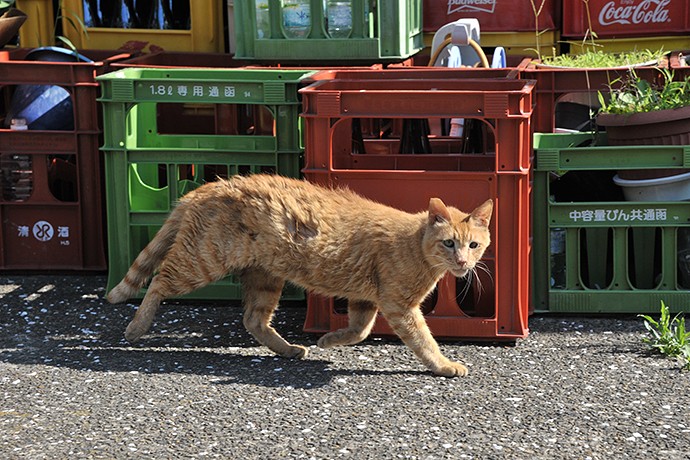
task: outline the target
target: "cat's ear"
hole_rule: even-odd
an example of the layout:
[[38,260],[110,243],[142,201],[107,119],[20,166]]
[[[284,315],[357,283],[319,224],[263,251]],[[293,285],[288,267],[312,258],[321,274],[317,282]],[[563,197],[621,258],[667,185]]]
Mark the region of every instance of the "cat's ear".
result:
[[441,199],[437,198],[431,198],[429,204],[429,213],[428,217],[429,225],[432,225],[438,222],[451,222],[451,217],[449,212],[447,208]]
[[479,206],[473,210],[470,216],[478,225],[484,227],[488,227],[491,217],[493,209],[493,200],[489,199]]

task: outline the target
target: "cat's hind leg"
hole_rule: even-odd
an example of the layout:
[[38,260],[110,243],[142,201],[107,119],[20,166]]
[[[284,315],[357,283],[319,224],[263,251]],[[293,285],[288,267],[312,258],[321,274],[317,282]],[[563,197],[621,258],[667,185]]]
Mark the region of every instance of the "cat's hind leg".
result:
[[272,275],[261,269],[247,269],[241,275],[241,279],[243,291],[244,315],[243,322],[245,327],[257,341],[281,356],[291,358],[304,358],[307,354],[307,350],[304,346],[293,345],[288,342],[270,325],[279,301],[285,281]]
[[352,345],[360,342],[368,337],[375,322],[378,309],[376,305],[370,302],[360,301],[348,301],[348,327],[331,332],[321,337],[317,343],[320,348],[328,348],[341,345]]
[[140,305],[125,332],[125,338],[130,342],[135,342],[149,330],[161,302],[166,299],[187,294],[221,278],[225,272],[218,270],[213,271],[206,267],[204,263],[190,257],[184,260],[177,257],[172,257],[165,260],[161,268],[160,273],[154,276]]
[[449,360],[441,352],[438,344],[431,333],[424,317],[419,307],[403,308],[396,306],[394,307],[382,308],[382,312],[391,327],[398,336],[415,354],[427,368],[431,370],[434,374],[447,377],[464,376],[469,372],[463,364]]
[[134,317],[127,327],[125,333],[125,338],[131,343],[135,342],[149,330],[160,304],[165,298],[167,293],[162,285],[160,273],[153,278],[141,303],[136,312]]

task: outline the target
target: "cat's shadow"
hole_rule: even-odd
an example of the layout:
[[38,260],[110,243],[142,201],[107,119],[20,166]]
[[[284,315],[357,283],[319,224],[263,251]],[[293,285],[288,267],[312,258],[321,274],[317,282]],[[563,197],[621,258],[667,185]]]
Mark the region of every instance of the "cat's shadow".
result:
[[168,344],[168,347],[148,346],[144,342],[140,347],[134,347],[125,343],[108,345],[102,341],[92,344],[62,342],[59,346],[20,347],[0,353],[0,362],[25,365],[40,365],[61,368],[69,368],[89,372],[141,374],[147,375],[166,374],[194,375],[207,377],[209,383],[215,385],[247,384],[268,387],[315,389],[329,385],[334,380],[343,376],[372,375],[417,375],[423,372],[384,370],[336,368],[329,361],[311,356],[300,360],[277,357],[261,347],[233,347],[197,348],[185,343],[182,347]]

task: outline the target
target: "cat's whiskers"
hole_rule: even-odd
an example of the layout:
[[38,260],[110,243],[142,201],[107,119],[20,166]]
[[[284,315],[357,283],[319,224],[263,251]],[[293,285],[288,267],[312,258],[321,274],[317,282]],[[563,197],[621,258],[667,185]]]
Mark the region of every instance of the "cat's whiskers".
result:
[[487,274],[493,285],[494,282],[493,275],[486,264],[482,261],[478,261],[476,265],[476,268],[482,271]]
[[458,304],[462,304],[467,296],[469,292],[471,286],[473,274],[473,270],[470,270],[464,278],[466,280],[464,285],[460,293],[461,297],[459,301],[458,300]]

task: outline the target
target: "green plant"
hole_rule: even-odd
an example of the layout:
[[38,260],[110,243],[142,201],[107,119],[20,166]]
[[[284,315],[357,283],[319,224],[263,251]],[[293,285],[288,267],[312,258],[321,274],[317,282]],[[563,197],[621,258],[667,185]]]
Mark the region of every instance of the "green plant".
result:
[[543,9],[546,0],[541,0],[541,4],[537,7],[534,0],[530,0],[530,1],[535,19],[535,41],[536,47],[535,51],[539,60],[542,60],[541,50],[540,37],[545,31],[539,31],[539,17]]
[[610,84],[609,101],[600,91],[598,95],[602,113],[623,114],[628,114],[684,107],[690,105],[690,76],[682,81],[674,81],[672,72],[668,69],[659,69],[664,81],[660,84],[654,84],[639,78],[632,68],[629,77],[622,83],[620,88],[613,89],[612,85],[621,81],[618,79]]
[[588,68],[606,68],[638,65],[645,63],[657,62],[664,57],[666,53],[662,50],[653,51],[647,50],[635,50],[619,53],[609,53],[599,49],[590,49],[581,54],[564,54],[550,57],[546,57],[542,60],[543,64],[552,66],[563,67]]
[[55,15],[55,21],[53,29],[55,37],[57,42],[61,42],[66,47],[76,52],[76,48],[70,39],[63,35],[59,35],[56,33],[59,28],[60,22],[63,21],[63,25],[66,21],[76,32],[84,32],[88,39],[88,33],[87,28],[81,17],[75,12],[64,7],[62,0],[60,0],[57,6],[58,10],[58,14]]
[[652,349],[672,358],[675,358],[681,361],[683,369],[690,370],[690,332],[686,331],[685,318],[678,314],[671,318],[668,306],[662,301],[659,321],[648,315],[638,315],[644,319],[644,324],[651,337],[646,337],[642,339],[644,343],[648,344]]

